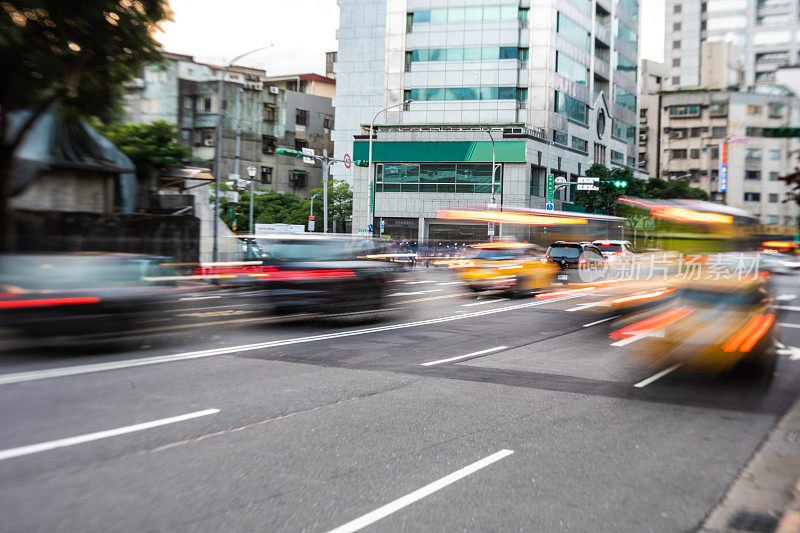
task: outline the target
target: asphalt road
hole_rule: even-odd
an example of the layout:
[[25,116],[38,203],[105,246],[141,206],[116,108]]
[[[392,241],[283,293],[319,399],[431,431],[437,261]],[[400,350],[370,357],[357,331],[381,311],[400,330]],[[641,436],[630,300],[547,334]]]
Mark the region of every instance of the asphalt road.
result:
[[[246,297],[193,294],[171,315],[144,316],[137,330],[123,339],[59,342],[33,347],[6,342],[0,361],[0,520],[1,531],[305,531],[354,530],[395,531],[691,531],[702,523],[779,417],[796,400],[800,361],[782,354],[771,389],[765,394],[749,392],[735,382],[668,373],[632,364],[627,347],[609,346],[609,323],[588,304],[603,298],[602,293],[574,294],[549,300],[474,297],[443,271],[413,271],[396,285],[393,309],[374,321],[267,317]],[[784,306],[782,344],[800,348],[800,285],[795,278],[777,277],[776,290]]]

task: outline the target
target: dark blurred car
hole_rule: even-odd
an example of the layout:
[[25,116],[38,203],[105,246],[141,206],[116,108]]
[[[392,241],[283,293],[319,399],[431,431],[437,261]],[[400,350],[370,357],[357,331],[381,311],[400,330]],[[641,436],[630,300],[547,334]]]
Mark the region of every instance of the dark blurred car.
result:
[[132,327],[131,316],[144,314],[160,304],[174,300],[177,294],[190,290],[175,286],[174,270],[166,257],[125,254],[16,254],[0,255],[0,328],[17,335],[41,337],[68,336],[103,333],[108,334],[120,333]]
[[253,240],[261,248],[262,260],[200,269],[195,273],[224,285],[254,288],[278,314],[305,312],[335,314],[370,311],[384,308],[390,284],[397,276],[400,266],[395,263],[366,259],[381,249],[378,241],[355,237],[328,237],[312,235],[277,235],[261,236]]
[[556,275],[556,280],[565,283],[577,283],[594,281],[604,276],[607,270],[608,266],[602,252],[594,245],[587,242],[576,242],[558,241],[551,244],[547,251],[547,261],[554,263],[559,269]]

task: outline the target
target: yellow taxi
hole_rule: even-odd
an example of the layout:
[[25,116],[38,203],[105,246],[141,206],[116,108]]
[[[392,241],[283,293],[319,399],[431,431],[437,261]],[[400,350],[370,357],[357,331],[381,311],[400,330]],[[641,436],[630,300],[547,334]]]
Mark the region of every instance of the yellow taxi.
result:
[[471,246],[476,252],[474,257],[453,263],[451,267],[470,289],[476,292],[489,291],[506,291],[516,298],[547,287],[553,284],[558,268],[546,260],[545,251],[536,245],[532,244],[512,242],[494,242]]
[[610,335],[612,343],[623,345],[630,342],[638,361],[666,368],[677,366],[686,371],[708,374],[718,374],[741,371],[744,377],[758,384],[767,385],[771,380],[776,360],[776,343],[779,335],[772,299],[768,297],[765,278],[758,277],[751,280],[685,281],[676,293],[677,297],[661,306],[626,318]]

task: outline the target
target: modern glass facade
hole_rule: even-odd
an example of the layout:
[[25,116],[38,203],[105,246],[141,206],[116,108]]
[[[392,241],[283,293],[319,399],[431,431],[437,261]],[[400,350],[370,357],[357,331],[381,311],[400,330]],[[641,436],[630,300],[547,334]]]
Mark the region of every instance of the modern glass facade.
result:
[[588,86],[588,68],[561,52],[556,52],[556,72],[565,78],[578,84],[584,86]]
[[424,23],[426,22],[433,23],[475,21],[483,21],[517,19],[519,16],[519,8],[516,6],[496,6],[461,7],[413,11],[413,23]]
[[517,87],[455,87],[453,88],[429,88],[413,89],[405,91],[407,98],[416,102],[427,101],[446,101],[469,100],[513,100],[517,99]]
[[557,32],[563,36],[566,39],[582,49],[589,50],[590,48],[590,40],[588,31],[570,18],[565,16],[559,12],[557,20]]
[[468,48],[441,48],[419,49],[408,52],[411,62],[444,61],[466,61],[518,59],[520,49],[516,47],[472,47]]
[[555,112],[583,124],[587,124],[588,109],[588,105],[565,94],[557,91],[555,101]]
[[[398,163],[384,163],[375,165],[375,172],[376,192],[406,192],[491,193],[492,176],[491,164],[447,163],[424,163],[420,164]],[[496,192],[499,192],[502,173],[502,167],[496,172],[495,181]]]

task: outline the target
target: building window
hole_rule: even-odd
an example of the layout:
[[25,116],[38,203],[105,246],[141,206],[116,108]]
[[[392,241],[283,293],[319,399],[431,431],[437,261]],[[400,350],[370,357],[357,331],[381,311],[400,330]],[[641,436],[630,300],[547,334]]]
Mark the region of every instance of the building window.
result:
[[265,103],[263,106],[263,121],[268,122],[276,122],[276,109],[268,104]]
[[760,149],[746,149],[745,155],[745,159],[748,160],[761,160],[762,158],[762,150]]
[[412,13],[407,13],[407,31],[411,31],[410,26],[415,23],[436,23],[457,22],[490,20],[522,20],[520,13],[521,9],[516,6],[495,6],[473,7],[456,7],[447,9],[445,8],[426,10],[416,10]]
[[717,147],[714,147],[710,148],[710,156],[712,160],[718,160],[719,158],[719,148]]
[[770,172],[769,175],[769,181],[779,181],[779,173],[777,172]]
[[331,118],[323,118],[323,128],[327,130],[332,130],[333,128],[333,119]]
[[681,31],[682,27],[682,23],[680,22],[677,22],[673,23],[673,30],[674,32]]
[[767,219],[767,224],[770,225],[775,225],[779,223],[779,219],[777,215],[768,215]]
[[748,180],[761,180],[761,171],[755,170],[746,170],[745,173],[745,179]]
[[682,6],[681,4],[677,4],[673,6],[673,13],[678,14],[682,12]]
[[769,110],[769,114],[770,118],[782,118],[784,114],[784,105],[781,103],[768,103]]
[[700,150],[698,149],[691,149],[690,152],[690,158],[693,159],[699,159],[700,154]]
[[681,58],[673,58],[672,62],[672,66],[676,68],[681,66]]
[[272,168],[265,166],[261,166],[261,182],[264,184],[272,184]]
[[710,116],[714,117],[718,117],[727,116],[727,103],[712,103],[710,106]]
[[672,47],[673,49],[677,50],[681,48],[681,41],[679,40],[673,40]]
[[760,193],[750,192],[745,192],[744,195],[744,201],[747,202],[759,202],[760,200]]
[[697,127],[693,128],[691,128],[690,133],[690,137],[700,137],[701,135],[701,128]]
[[615,54],[616,71],[624,75],[633,81],[637,81],[637,73],[638,71],[636,62],[629,59],[617,51]]
[[779,195],[776,193],[770,193],[768,196],[769,202],[772,203],[777,203],[779,200]]
[[672,85],[680,85],[680,77],[678,76],[674,76],[670,79],[672,79]]
[[541,188],[540,188],[545,169],[541,168],[532,167],[531,174],[531,190],[530,192],[531,196],[538,197],[541,195]]
[[769,159],[772,160],[780,160],[781,156],[781,154],[780,150],[770,150],[769,153]]
[[621,153],[613,150],[611,150],[611,162],[613,163],[624,164],[625,160],[625,156]]
[[580,85],[587,86],[588,82],[588,68],[566,55],[560,52],[556,52],[556,72],[563,77]]
[[203,101],[203,108],[205,113],[210,113],[212,109],[212,99],[210,98],[204,98]]
[[671,149],[672,159],[686,159],[687,157],[687,150],[685,149]]
[[635,142],[636,128],[620,120],[614,119],[612,121],[612,136],[629,144],[634,144]]
[[567,40],[579,47],[581,49],[586,51],[590,50],[590,45],[589,32],[570,18],[563,15],[559,12],[557,16],[557,32]]
[[553,139],[554,143],[560,144],[566,146],[568,145],[568,134],[562,131],[554,130]]
[[295,124],[305,126],[307,125],[308,115],[308,111],[303,109],[298,108],[296,111],[296,117]]
[[308,140],[304,139],[295,139],[295,150],[300,151],[302,151],[303,148],[307,148],[309,143],[308,144]]
[[299,170],[291,170],[289,176],[289,183],[290,187],[295,188],[302,188],[306,187],[308,174],[307,171]]
[[460,88],[430,88],[414,89],[405,92],[406,98],[415,101],[446,101],[469,100],[513,100],[517,99],[517,87],[462,87]]
[[588,143],[587,141],[574,136],[572,138],[572,145],[571,143],[572,148],[588,153]]
[[615,85],[614,88],[614,102],[619,105],[635,113],[637,102],[637,97],[633,94]]
[[712,138],[725,138],[727,135],[727,127],[725,126],[713,126],[712,129],[711,133]]
[[275,152],[276,142],[275,138],[266,135],[262,135],[262,153],[267,154],[271,154]]
[[685,117],[696,117],[700,116],[700,105],[674,105],[669,107],[669,113],[670,117],[678,118]]
[[587,124],[588,110],[588,106],[584,103],[565,94],[557,91],[555,94],[555,112],[582,124]]
[[750,115],[760,115],[762,112],[762,106],[749,105],[748,107],[747,105],[747,114]]
[[527,48],[524,49],[511,46],[505,47],[478,47],[462,48],[458,47],[452,48],[418,49],[406,53],[406,58],[407,64],[415,62],[460,61],[501,60],[523,60],[527,59]]
[[[492,179],[491,164],[423,164],[385,163],[383,174],[376,177],[376,192],[416,192],[461,193],[492,193]],[[495,186],[496,192],[500,191],[500,184],[502,180],[502,169],[495,174]]]

